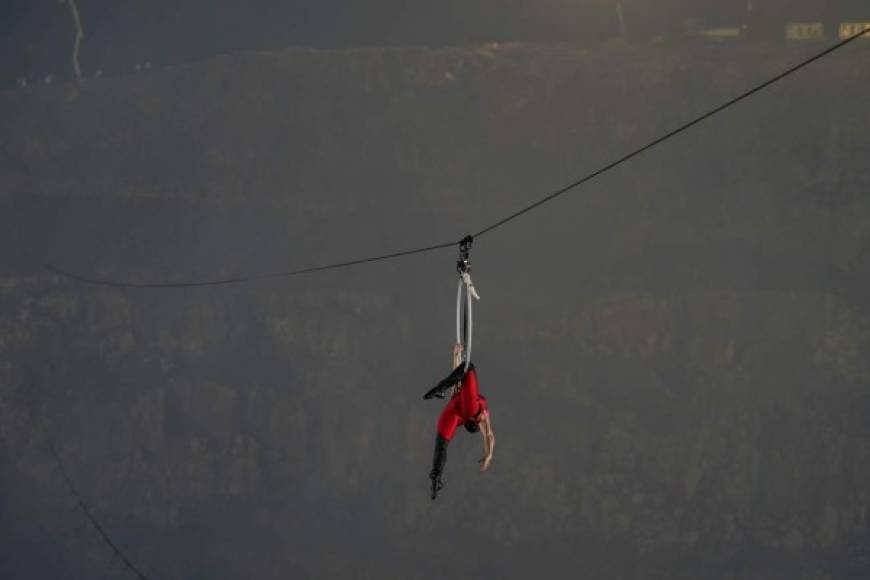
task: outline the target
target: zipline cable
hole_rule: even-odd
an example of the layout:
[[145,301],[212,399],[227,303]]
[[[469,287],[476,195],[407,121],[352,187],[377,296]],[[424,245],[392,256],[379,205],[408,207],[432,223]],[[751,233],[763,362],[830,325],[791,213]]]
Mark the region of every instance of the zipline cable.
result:
[[351,266],[387,260],[410,255],[423,253],[455,246],[456,242],[451,241],[436,245],[343,262],[282,272],[278,272],[249,276],[200,281],[155,283],[140,283],[115,281],[89,277],[70,272],[45,262],[41,262],[42,267],[51,272],[87,284],[121,288],[149,288],[153,289],[201,287],[226,285],[286,277],[348,267]]
[[139,570],[117,545],[113,541],[100,523],[92,513],[76,489],[68,473],[60,456],[53,443],[49,440],[48,445],[64,480],[70,492],[76,499],[79,507],[95,529],[121,562],[134,574],[141,580],[148,580],[147,576]]
[[[111,549],[117,559],[121,561],[128,570],[141,580],[148,580],[148,578],[127,556],[111,538],[108,533],[90,509],[75,486],[58,451],[50,434],[46,432],[45,441],[53,459],[71,495],[76,501],[78,508],[82,511],[90,525],[95,529],[102,539]],[[39,384],[36,373],[29,364],[24,363],[22,367],[34,387]],[[24,403],[31,418],[38,416],[35,405],[29,400],[25,398]]]
[[[475,233],[473,237],[480,237],[590,181],[729,108],[862,37],[870,32],[870,28],[866,28],[795,65],[783,72],[735,97],[620,158],[488,226]],[[155,289],[201,287],[225,285],[295,276],[381,261],[428,252],[455,246],[461,242],[452,241],[429,246],[370,257],[287,271],[255,275],[200,281],[152,283],[141,283],[114,281],[80,275],[40,261],[43,267],[49,271],[80,282],[95,285],[124,288],[150,288]]]
[[554,199],[647,151],[652,148],[757,93],[831,53],[843,47],[870,32],[869,27],[809,58],[702,115],[701,115],[660,137],[572,183],[558,190],[523,208],[474,234],[475,238],[483,235]]

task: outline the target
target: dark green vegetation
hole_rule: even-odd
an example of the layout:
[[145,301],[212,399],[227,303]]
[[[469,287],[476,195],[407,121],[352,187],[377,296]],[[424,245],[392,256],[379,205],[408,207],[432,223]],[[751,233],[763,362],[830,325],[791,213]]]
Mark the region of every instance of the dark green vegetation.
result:
[[88,525],[62,482],[46,444],[54,439],[79,490],[118,544],[153,579],[337,577],[374,578],[529,578],[534,576],[645,579],[847,579],[870,575],[870,297],[869,45],[850,48],[584,189],[479,240],[473,255],[478,290],[476,360],[499,440],[491,473],[475,472],[481,442],[461,434],[451,447],[443,498],[429,502],[426,480],[438,407],[420,396],[449,367],[455,254],[446,252],[307,277],[225,288],[153,291],[100,289],[47,274],[21,250],[83,274],[135,281],[166,281],[282,270],[460,238],[771,75],[805,55],[766,48],[620,49],[590,53],[518,45],[448,50],[293,51],[235,56],[118,81],[0,93],[0,573],[2,578],[123,578],[123,569]]

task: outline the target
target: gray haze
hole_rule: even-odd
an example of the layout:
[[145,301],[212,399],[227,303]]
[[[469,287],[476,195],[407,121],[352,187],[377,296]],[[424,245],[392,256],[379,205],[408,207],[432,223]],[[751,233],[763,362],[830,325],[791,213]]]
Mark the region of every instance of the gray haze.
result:
[[[693,30],[722,27],[741,27],[746,35],[756,40],[781,40],[786,22],[823,22],[834,29],[840,21],[870,19],[866,0],[442,0],[438,2],[418,0],[269,0],[76,0],[85,34],[80,56],[84,77],[127,75],[148,64],[155,68],[186,63],[235,51],[276,49],[292,46],[340,47],[425,46],[433,47],[497,41],[556,42],[588,47],[623,34],[639,43],[664,34],[674,43]],[[72,76],[71,55],[75,34],[72,16],[65,0],[4,0],[0,5],[0,86],[13,86],[15,82],[42,83],[46,77],[66,80]]]
[[586,187],[477,240],[473,253],[475,279],[483,297],[476,309],[475,359],[499,441],[490,473],[477,473],[480,440],[461,432],[450,446],[443,496],[431,503],[426,488],[439,404],[420,397],[449,367],[455,284],[453,249],[333,272],[228,287],[175,290],[125,290],[87,286],[43,270],[38,259],[90,276],[141,282],[187,280],[279,271],[443,242],[475,231],[791,65],[820,46],[763,42],[647,44],[612,42],[593,48],[507,43],[450,48],[291,49],[232,55],[128,78],[0,91],[0,578],[132,578],[89,524],[65,486],[48,446],[53,441],[83,499],[114,540],[150,578],[526,578],[535,576],[636,579],[856,579],[870,576],[870,272],[869,123],[870,42],[850,47]]

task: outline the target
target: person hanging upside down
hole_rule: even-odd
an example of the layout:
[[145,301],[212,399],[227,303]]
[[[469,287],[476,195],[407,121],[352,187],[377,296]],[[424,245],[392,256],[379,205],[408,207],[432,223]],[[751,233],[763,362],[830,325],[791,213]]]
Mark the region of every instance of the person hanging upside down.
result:
[[443,398],[458,383],[458,387],[438,418],[436,439],[432,470],[429,476],[431,480],[431,496],[434,501],[438,493],[443,487],[441,477],[446,461],[447,445],[452,439],[458,427],[462,425],[471,433],[480,432],[484,441],[484,456],[479,460],[481,472],[487,470],[493,458],[495,439],[491,424],[486,398],[479,393],[476,371],[473,364],[469,364],[467,372],[462,358],[462,345],[456,344],[453,350],[453,371],[444,379],[424,395],[424,399]]

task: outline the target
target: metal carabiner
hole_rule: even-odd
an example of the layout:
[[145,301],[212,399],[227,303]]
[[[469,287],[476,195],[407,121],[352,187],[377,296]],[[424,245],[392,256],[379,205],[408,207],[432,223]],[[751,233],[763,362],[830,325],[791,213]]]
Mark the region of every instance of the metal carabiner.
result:
[[467,234],[460,242],[460,254],[459,259],[457,262],[457,271],[460,275],[460,276],[467,272],[470,272],[470,252],[473,241],[473,236]]

